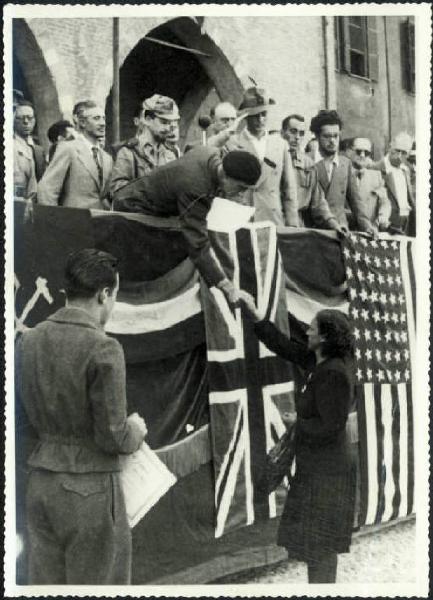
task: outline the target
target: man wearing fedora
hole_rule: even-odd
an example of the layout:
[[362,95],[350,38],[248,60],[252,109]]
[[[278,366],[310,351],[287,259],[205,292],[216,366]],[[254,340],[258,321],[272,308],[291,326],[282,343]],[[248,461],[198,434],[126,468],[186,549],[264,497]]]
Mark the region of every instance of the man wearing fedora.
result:
[[255,207],[255,221],[269,220],[280,226],[298,226],[298,211],[296,189],[296,180],[290,154],[287,150],[287,143],[279,136],[269,135],[266,127],[269,107],[276,103],[262,88],[252,87],[245,91],[244,97],[239,109],[239,115],[245,115],[246,127],[238,134],[233,136],[227,141],[224,151],[240,150],[249,152],[258,158],[261,164],[262,172],[258,181],[254,188],[246,190],[238,201]]
[[115,148],[116,158],[113,169],[110,188],[111,194],[115,196],[116,192],[133,180],[148,174],[156,168],[176,159],[180,156],[170,143],[171,136],[176,132],[180,118],[179,111],[176,103],[173,99],[155,93],[153,96],[145,100],[138,106],[134,119],[134,123],[137,128],[137,135],[133,138],[124,142]]

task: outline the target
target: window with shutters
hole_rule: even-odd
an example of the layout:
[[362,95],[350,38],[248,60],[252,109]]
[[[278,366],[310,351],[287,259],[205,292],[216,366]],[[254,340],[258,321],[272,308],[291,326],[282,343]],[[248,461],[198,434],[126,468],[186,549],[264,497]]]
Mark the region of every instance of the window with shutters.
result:
[[337,70],[351,74],[360,77],[370,79],[374,81],[378,81],[378,56],[377,25],[375,16],[352,16],[348,17],[335,17],[334,25],[335,41],[335,58]]
[[412,93],[415,93],[415,26],[413,18],[408,18],[401,23],[401,28],[402,46],[401,50],[403,78],[403,88]]

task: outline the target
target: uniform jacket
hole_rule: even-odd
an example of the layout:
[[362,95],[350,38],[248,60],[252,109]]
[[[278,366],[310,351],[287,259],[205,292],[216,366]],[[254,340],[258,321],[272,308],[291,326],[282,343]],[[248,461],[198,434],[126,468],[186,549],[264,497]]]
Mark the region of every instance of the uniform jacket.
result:
[[[387,171],[384,159],[379,160],[370,171],[374,173],[374,169],[380,170],[384,181],[391,207],[391,217],[390,215],[391,226],[400,229],[402,225],[397,198],[396,185],[393,171],[387,172]],[[411,208],[411,211],[409,219],[410,226],[409,228],[413,227],[413,231],[409,231],[409,235],[414,235],[415,223],[414,224],[415,212],[415,200],[412,189],[409,169],[403,164],[402,169],[406,180],[407,192],[408,196],[407,197],[408,203]]]
[[152,151],[152,146],[149,144],[141,147],[138,138],[132,138],[119,148],[117,152],[112,174],[110,189],[111,195],[133,180],[142,177],[158,167],[179,158],[174,149],[170,149],[166,145],[162,144],[158,147],[156,156]]
[[225,278],[225,274],[215,257],[212,255],[207,227],[207,215],[219,188],[218,168],[221,164],[220,152],[215,148],[201,146],[193,149],[176,161],[171,162],[132,182],[116,192],[113,196],[115,210],[130,210],[160,217],[178,217],[187,245],[189,255],[209,286],[215,285]]
[[297,393],[295,399],[297,412],[296,439],[296,456],[297,470],[308,473],[331,474],[345,473],[351,467],[352,461],[349,451],[346,433],[346,424],[354,392],[352,365],[341,358],[328,358],[316,366],[315,355],[300,344],[289,339],[284,335],[270,322],[263,321],[255,324],[256,334],[265,345],[279,356],[305,369],[305,377],[304,384]]
[[32,199],[36,198],[37,186],[37,182],[35,170],[35,164],[32,150],[25,140],[14,134],[14,197],[20,199]]
[[138,426],[126,420],[125,365],[123,351],[119,343],[105,334],[85,311],[77,308],[62,308],[34,328],[25,331],[17,343],[16,352],[16,367],[17,395],[39,440],[29,460],[29,466],[50,471],[79,473],[119,471],[119,454],[133,452],[140,446],[143,436]]
[[[359,231],[367,231],[371,230],[371,224],[367,216],[364,202],[360,197],[352,163],[346,156],[338,155],[339,165],[333,169],[331,180],[329,181],[323,159],[316,164],[317,178],[317,184],[312,203],[312,214],[315,224],[326,229],[333,228],[332,223],[336,221],[340,224],[347,227],[348,223],[345,211],[346,203],[352,212]],[[322,190],[325,195],[315,192]]]
[[358,187],[359,194],[364,204],[366,215],[373,224],[378,225],[385,225],[389,223],[391,214],[391,204],[380,172],[375,170],[368,169],[364,169],[360,175],[358,170],[354,169],[356,180]]
[[[296,179],[290,155],[288,151],[287,144],[279,135],[268,135],[266,142],[265,160],[261,161],[262,173],[255,187],[243,195],[250,205],[256,208],[254,219],[258,221],[269,220],[280,226],[298,226],[298,206],[296,192]],[[243,150],[258,156],[255,147],[244,129],[241,133],[232,137],[227,143],[224,149],[226,153],[235,150]]]
[[112,167],[112,160],[108,153],[100,148],[100,156],[102,160],[103,178],[102,186],[100,187],[97,167],[92,152],[84,140],[78,139],[59,144],[51,162],[47,168],[38,186],[38,200],[40,204],[80,208],[89,208],[103,209],[102,200],[107,196]]

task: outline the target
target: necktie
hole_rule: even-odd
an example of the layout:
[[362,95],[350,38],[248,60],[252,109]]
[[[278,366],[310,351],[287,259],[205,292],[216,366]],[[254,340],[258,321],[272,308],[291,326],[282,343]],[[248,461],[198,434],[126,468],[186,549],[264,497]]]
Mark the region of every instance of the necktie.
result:
[[363,175],[363,171],[359,170],[358,170],[356,174],[357,178],[360,180],[361,180]]
[[103,171],[102,166],[100,160],[99,149],[93,145],[92,149],[93,155],[96,165],[98,173],[98,178],[100,187],[102,187],[103,181]]

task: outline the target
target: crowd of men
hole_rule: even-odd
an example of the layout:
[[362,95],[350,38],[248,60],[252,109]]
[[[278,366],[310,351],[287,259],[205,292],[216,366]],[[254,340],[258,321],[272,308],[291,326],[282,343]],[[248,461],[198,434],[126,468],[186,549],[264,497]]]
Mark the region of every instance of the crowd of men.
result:
[[51,145],[46,163],[42,148],[34,142],[35,114],[32,104],[20,98],[14,106],[14,197],[44,205],[109,210],[134,211],[161,217],[179,217],[190,256],[209,285],[220,285],[230,303],[236,300],[231,286],[216,262],[210,248],[206,218],[214,197],[218,195],[255,208],[254,220],[270,220],[278,226],[330,229],[344,236],[352,229],[374,236],[380,231],[415,236],[415,145],[410,135],[403,131],[394,137],[385,156],[374,162],[371,142],[361,131],[358,137],[341,140],[343,124],[336,110],[320,110],[310,122],[311,139],[307,140],[305,118],[301,114],[291,113],[282,122],[281,131],[268,131],[268,110],[276,103],[262,88],[254,87],[246,90],[238,110],[229,102],[222,102],[213,108],[210,117],[198,119],[204,132],[201,140],[186,147],[183,156],[179,146],[179,110],[174,99],[156,94],[140,103],[134,115],[135,136],[113,146],[108,152],[105,148],[106,127],[104,110],[90,99],[75,104],[72,123],[62,119],[47,130]]

